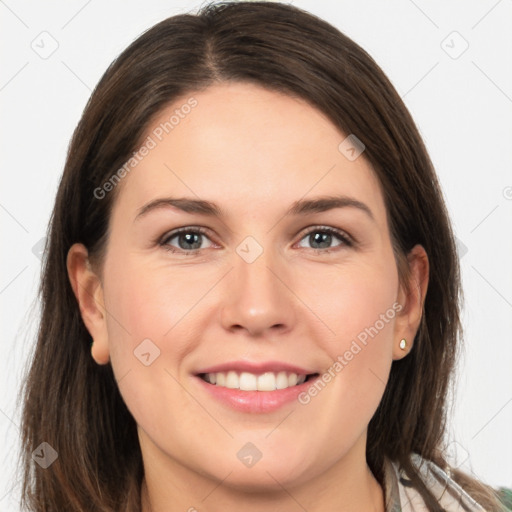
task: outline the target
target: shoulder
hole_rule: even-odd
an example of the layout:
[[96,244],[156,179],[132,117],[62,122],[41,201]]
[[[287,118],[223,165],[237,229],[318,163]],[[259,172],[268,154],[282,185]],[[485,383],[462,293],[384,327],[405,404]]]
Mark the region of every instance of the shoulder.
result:
[[[484,507],[472,498],[454,479],[435,463],[415,453],[411,455],[411,461],[422,481],[444,510],[448,512],[460,512],[464,511],[479,512],[486,512]],[[386,511],[392,512],[400,510],[407,510],[413,512],[421,512],[428,510],[423,499],[418,491],[413,486],[408,476],[397,463],[386,458],[385,467],[386,497]],[[499,499],[507,510],[512,511],[512,489],[501,487],[496,490]]]

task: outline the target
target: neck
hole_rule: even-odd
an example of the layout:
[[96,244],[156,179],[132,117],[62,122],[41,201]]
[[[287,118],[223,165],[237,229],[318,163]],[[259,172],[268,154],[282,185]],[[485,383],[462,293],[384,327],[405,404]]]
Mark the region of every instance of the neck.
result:
[[278,510],[282,512],[295,512],[301,508],[310,512],[318,512],[328,510],[339,512],[359,512],[363,510],[370,512],[385,512],[385,499],[383,490],[367,465],[364,449],[362,461],[360,448],[365,445],[366,436],[364,442],[323,472],[317,474],[313,477],[295,485],[288,483],[284,485],[274,480],[272,490],[264,489],[257,491],[244,489],[238,485],[230,484],[230,473],[222,479],[211,478],[182,465],[167,456],[155,459],[146,453],[145,462],[145,475],[141,489],[141,512],[197,512],[204,509],[210,512],[221,512],[234,511],[242,509],[247,512],[259,512],[263,510]]

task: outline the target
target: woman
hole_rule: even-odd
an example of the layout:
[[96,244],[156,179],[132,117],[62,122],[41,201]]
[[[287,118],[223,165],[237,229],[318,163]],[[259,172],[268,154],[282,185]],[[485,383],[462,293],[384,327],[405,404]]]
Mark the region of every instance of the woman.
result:
[[459,271],[453,234],[436,175],[412,118],[385,75],[362,49],[328,23],[285,3],[246,2],[208,5],[196,15],[171,16],[142,35],[113,62],[94,91],[74,134],[53,212],[41,290],[43,306],[37,349],[26,384],[23,435],[25,454],[24,505],[31,510],[101,511],[334,510],[504,510],[505,495],[448,466],[443,454],[446,395],[456,360],[459,336]]

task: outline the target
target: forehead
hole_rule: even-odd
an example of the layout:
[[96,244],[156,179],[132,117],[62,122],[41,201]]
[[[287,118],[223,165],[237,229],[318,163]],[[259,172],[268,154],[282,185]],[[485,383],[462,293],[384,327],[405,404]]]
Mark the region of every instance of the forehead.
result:
[[325,115],[306,101],[246,83],[230,83],[213,86],[184,96],[165,108],[154,118],[146,131],[139,154],[144,154],[122,182],[118,203],[113,209],[133,218],[140,207],[155,198],[169,196],[191,196],[216,202],[235,218],[250,211],[255,213],[261,209],[278,214],[293,202],[304,197],[329,194],[345,194],[371,204],[376,217],[382,217],[385,211],[379,183],[369,162],[362,156],[350,161],[340,149],[340,145],[348,136],[337,129]]

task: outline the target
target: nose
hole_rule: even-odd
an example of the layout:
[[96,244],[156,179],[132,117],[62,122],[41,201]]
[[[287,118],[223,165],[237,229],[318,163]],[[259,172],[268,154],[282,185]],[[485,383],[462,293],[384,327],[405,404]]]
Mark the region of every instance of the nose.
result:
[[283,333],[291,329],[295,320],[294,296],[287,284],[287,273],[284,265],[279,265],[270,251],[265,251],[254,261],[249,263],[237,254],[234,255],[234,268],[226,277],[221,316],[222,325],[225,329],[233,332],[245,330],[252,336],[266,336],[270,334]]

